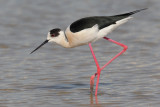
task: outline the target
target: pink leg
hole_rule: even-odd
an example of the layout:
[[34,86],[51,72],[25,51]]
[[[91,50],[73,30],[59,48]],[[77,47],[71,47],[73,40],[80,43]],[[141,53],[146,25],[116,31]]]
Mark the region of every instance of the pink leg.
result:
[[[100,67],[97,60],[91,45],[91,43],[89,43],[90,50],[92,54],[97,67],[97,73],[95,73],[95,74],[91,76],[90,81],[90,89],[91,93],[93,93],[94,79],[97,74],[98,74],[97,80],[99,80],[100,74],[100,70],[101,72]],[[96,90],[98,88],[97,84],[96,86]]]
[[91,45],[91,43],[89,43],[89,46],[92,54],[97,67],[97,73],[95,73],[95,74],[91,76],[90,80],[90,84],[91,94],[93,91],[94,79],[96,76],[97,74],[98,76],[97,75],[97,80],[96,87],[95,96],[97,96],[98,88],[99,80],[100,76],[100,72],[109,64],[115,59],[127,50],[128,47],[127,46],[123,44],[118,42],[106,37],[103,38],[118,45],[123,47],[124,49],[114,57],[101,68],[100,67],[97,60]]

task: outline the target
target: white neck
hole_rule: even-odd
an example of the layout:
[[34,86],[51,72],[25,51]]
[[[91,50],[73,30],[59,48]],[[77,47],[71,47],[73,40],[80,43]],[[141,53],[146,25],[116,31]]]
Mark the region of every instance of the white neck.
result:
[[68,38],[66,36],[64,31],[61,31],[60,34],[61,40],[60,45],[66,48],[69,48],[70,46],[69,41],[68,43]]

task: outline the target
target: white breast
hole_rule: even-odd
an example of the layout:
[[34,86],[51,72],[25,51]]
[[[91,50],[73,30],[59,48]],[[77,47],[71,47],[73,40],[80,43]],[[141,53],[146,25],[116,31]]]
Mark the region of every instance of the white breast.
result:
[[88,28],[83,30],[79,32],[74,33],[70,31],[70,26],[67,28],[65,32],[69,42],[70,46],[73,47],[82,45],[87,44],[90,42],[94,41],[97,37],[98,35],[97,36],[98,32],[98,25],[93,26],[92,28]]

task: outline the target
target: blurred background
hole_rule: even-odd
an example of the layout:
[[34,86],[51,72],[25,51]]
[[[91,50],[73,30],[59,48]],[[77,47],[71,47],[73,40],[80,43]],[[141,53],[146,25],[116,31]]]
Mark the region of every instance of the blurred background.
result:
[[[0,107],[21,107],[36,106],[40,107],[73,106],[93,106],[104,107],[108,106],[127,107],[158,107],[160,104],[160,65],[160,49],[159,51],[160,43],[159,44],[160,38],[159,32],[160,24],[160,16],[159,12],[160,8],[160,0],[33,0],[0,0]],[[89,16],[114,15],[132,11],[144,8],[150,8],[132,16],[135,17],[125,24],[117,28],[115,31],[108,35],[109,38],[118,41],[127,45],[128,49],[125,53],[114,61],[102,71],[100,81],[98,97],[90,96],[89,84],[90,80],[90,76],[96,72],[96,67],[89,49],[88,45],[70,49],[66,49],[55,44],[47,44],[31,55],[29,53],[45,40],[49,30],[57,27],[65,30],[66,27],[73,22],[78,19]],[[101,66],[123,49],[122,48],[114,44],[102,39],[92,44],[94,50]]]

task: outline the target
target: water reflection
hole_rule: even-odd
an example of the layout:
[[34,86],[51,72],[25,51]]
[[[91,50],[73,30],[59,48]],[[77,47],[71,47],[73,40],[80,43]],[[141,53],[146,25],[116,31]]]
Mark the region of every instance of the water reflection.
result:
[[[98,105],[98,97],[96,96],[93,95],[95,94],[91,93],[90,96],[90,103],[91,107],[93,105]],[[94,97],[95,99],[96,100],[93,99]],[[95,101],[95,102],[94,103],[94,101]]]

